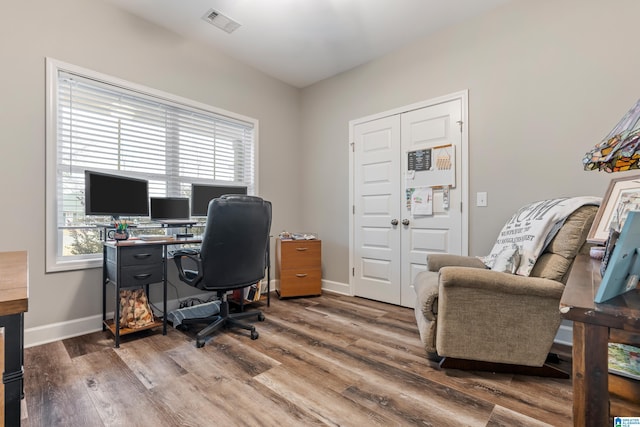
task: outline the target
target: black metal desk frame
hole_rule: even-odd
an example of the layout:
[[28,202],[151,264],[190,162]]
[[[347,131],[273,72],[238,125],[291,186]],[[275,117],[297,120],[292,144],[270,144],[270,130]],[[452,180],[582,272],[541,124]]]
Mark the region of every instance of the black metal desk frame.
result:
[[11,426],[19,426],[21,418],[21,401],[24,397],[24,314],[28,309],[28,251],[0,252],[0,327],[4,327],[4,363],[2,377],[2,381],[4,385],[4,425]]
[[[120,305],[119,300],[120,290],[127,287],[121,287],[121,280],[116,280],[109,276],[107,265],[107,254],[108,248],[114,248],[116,253],[116,268],[120,270],[122,263],[121,256],[122,252],[121,248],[154,247],[161,246],[162,250],[162,278],[158,281],[149,281],[144,284],[144,279],[135,287],[144,286],[146,294],[149,295],[149,285],[153,283],[157,283],[161,282],[163,287],[163,306],[162,327],[163,335],[167,334],[167,276],[168,246],[191,244],[198,244],[202,241],[200,236],[181,238],[175,238],[168,235],[166,239],[158,240],[143,240],[133,239],[122,241],[107,241],[103,243],[103,307],[103,331],[107,330],[106,306],[107,304],[107,286],[111,281],[115,285],[113,331],[116,349],[120,346]],[[270,241],[267,247],[266,259],[267,273],[267,306],[270,307]],[[160,325],[155,323],[151,326],[143,329],[149,329]],[[121,276],[120,272],[116,275]]]

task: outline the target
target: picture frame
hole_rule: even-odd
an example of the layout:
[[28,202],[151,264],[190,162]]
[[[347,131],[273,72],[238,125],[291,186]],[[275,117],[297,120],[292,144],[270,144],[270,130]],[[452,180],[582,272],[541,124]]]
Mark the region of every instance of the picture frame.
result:
[[587,238],[587,242],[600,245],[604,245],[609,236],[611,228],[620,231],[630,211],[640,210],[640,174],[626,177],[612,179],[605,194],[601,205],[597,212]]
[[636,288],[640,278],[640,256],[638,252],[640,248],[640,212],[636,211],[630,211],[623,227],[612,251],[610,259],[607,265],[599,287],[594,298],[594,302],[599,303],[605,302],[613,298]]

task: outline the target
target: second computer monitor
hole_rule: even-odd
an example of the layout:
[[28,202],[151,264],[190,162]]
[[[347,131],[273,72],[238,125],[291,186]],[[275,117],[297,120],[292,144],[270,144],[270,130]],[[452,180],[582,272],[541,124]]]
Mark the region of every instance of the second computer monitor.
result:
[[150,197],[150,214],[151,220],[157,221],[168,220],[187,220],[190,218],[189,209],[189,198],[171,197]]
[[208,205],[211,200],[227,194],[238,194],[247,195],[247,186],[226,186],[212,185],[192,184],[191,191],[191,216],[207,216]]

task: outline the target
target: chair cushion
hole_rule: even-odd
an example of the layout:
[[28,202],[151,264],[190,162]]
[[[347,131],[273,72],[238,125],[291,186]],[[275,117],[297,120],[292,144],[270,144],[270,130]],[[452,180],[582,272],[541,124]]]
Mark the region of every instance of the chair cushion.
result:
[[575,257],[581,250],[588,234],[599,206],[582,206],[568,217],[554,238],[549,244],[542,255],[538,259],[530,275],[535,277],[539,277],[559,281],[565,283],[568,271]]

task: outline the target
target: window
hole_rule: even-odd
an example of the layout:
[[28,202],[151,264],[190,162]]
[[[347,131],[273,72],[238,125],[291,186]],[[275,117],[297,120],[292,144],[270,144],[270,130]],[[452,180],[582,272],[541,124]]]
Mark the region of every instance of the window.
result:
[[[47,162],[46,239],[48,272],[101,266],[102,250],[97,224],[110,222],[108,217],[84,216],[84,173],[85,169],[149,180],[149,196],[189,197],[191,183],[247,186],[249,194],[257,194],[255,165],[257,121],[182,98],[49,59],[47,63]],[[131,221],[149,219],[131,218]]]

